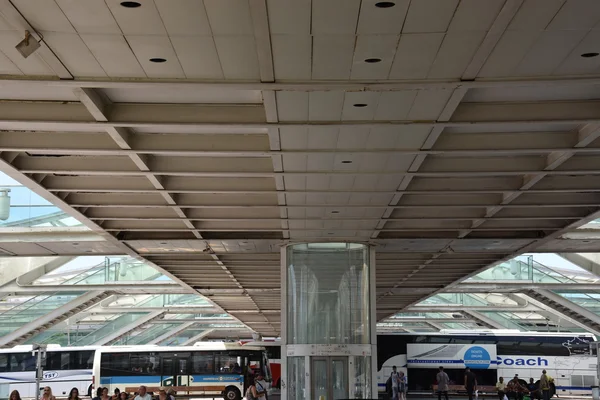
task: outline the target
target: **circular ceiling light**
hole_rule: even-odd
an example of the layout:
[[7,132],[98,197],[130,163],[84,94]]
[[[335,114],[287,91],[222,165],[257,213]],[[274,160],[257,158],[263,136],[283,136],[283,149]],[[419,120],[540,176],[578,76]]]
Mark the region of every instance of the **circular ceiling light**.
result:
[[134,1],[123,1],[119,4],[122,6],[126,8],[137,8],[141,6],[141,3]]
[[367,104],[363,103],[356,103],[358,104],[353,104],[353,107],[360,108],[368,107],[367,106]]
[[590,58],[597,57],[600,53],[596,52],[588,52],[590,53],[585,53],[581,54],[581,57],[586,58]]
[[165,58],[150,58],[149,61],[155,63],[163,63],[167,61]]
[[382,61],[380,58],[368,58],[363,61],[366,63],[378,63]]
[[381,8],[390,8],[395,6],[395,4],[394,2],[390,2],[385,1],[381,2],[377,2],[375,5],[376,7]]

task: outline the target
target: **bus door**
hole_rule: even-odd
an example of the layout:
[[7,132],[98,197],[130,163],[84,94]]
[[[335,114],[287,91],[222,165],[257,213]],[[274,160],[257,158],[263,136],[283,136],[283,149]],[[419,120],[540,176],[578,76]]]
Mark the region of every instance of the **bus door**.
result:
[[163,353],[162,358],[162,369],[161,378],[162,386],[189,386],[189,363],[190,353]]

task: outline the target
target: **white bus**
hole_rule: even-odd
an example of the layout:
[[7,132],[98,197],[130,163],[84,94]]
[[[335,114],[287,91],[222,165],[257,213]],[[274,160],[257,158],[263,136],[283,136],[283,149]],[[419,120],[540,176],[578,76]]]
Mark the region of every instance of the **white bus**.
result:
[[[95,347],[61,347],[57,345],[48,345],[46,357],[42,365],[43,369],[43,375],[40,387],[50,386],[55,396],[66,397],[72,388],[76,387],[82,395],[90,395],[92,388],[92,375]],[[32,352],[32,346],[25,345],[7,349],[0,349],[0,398],[7,398],[12,390],[18,390],[22,398],[37,398],[36,392],[36,357]]]
[[517,374],[522,383],[529,383],[530,378],[538,382],[544,368],[553,379],[557,395],[592,395],[591,386],[596,385],[597,357],[592,352],[590,344],[596,340],[592,334],[531,332],[492,332],[458,332],[395,334],[378,335],[378,387],[381,392],[385,391],[385,385],[394,365],[407,374],[409,391],[418,392],[430,392],[439,366],[443,366],[453,384],[461,385],[464,378],[464,369],[469,366],[477,376],[478,384],[482,386],[494,386],[499,377],[504,377],[506,383]]
[[100,347],[95,354],[93,373],[95,387],[106,387],[111,394],[116,388],[131,393],[136,392],[140,385],[146,386],[149,392],[157,392],[160,386],[171,387],[182,395],[208,396],[215,397],[222,396],[228,400],[240,400],[248,387],[249,378],[261,370],[267,382],[271,380],[267,356],[263,347],[243,346],[237,343],[209,342],[200,342],[193,346],[185,347],[137,346],[133,347]]

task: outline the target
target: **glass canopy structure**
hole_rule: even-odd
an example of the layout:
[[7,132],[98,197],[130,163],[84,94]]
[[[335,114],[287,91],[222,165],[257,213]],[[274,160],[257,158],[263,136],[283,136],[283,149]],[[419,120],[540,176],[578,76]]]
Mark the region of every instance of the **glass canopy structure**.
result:
[[[378,324],[379,331],[397,331],[426,332],[448,329],[468,330],[485,328],[500,329],[514,329],[522,331],[575,332],[582,332],[590,329],[569,316],[566,312],[542,305],[532,297],[535,291],[548,291],[552,294],[561,298],[563,303],[572,304],[574,308],[580,308],[593,316],[600,316],[600,293],[595,288],[600,279],[596,274],[556,254],[535,253],[523,255],[491,267],[453,287],[448,288],[415,305],[405,312],[395,314]],[[578,256],[587,260],[595,260],[596,254],[583,253]]]

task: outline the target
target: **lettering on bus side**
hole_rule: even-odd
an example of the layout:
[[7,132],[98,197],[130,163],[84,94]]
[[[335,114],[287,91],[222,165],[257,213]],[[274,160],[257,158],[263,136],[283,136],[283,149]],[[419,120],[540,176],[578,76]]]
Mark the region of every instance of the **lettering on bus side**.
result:
[[531,366],[548,367],[549,364],[547,359],[540,357],[521,358],[501,357],[497,356],[497,365],[516,366]]

